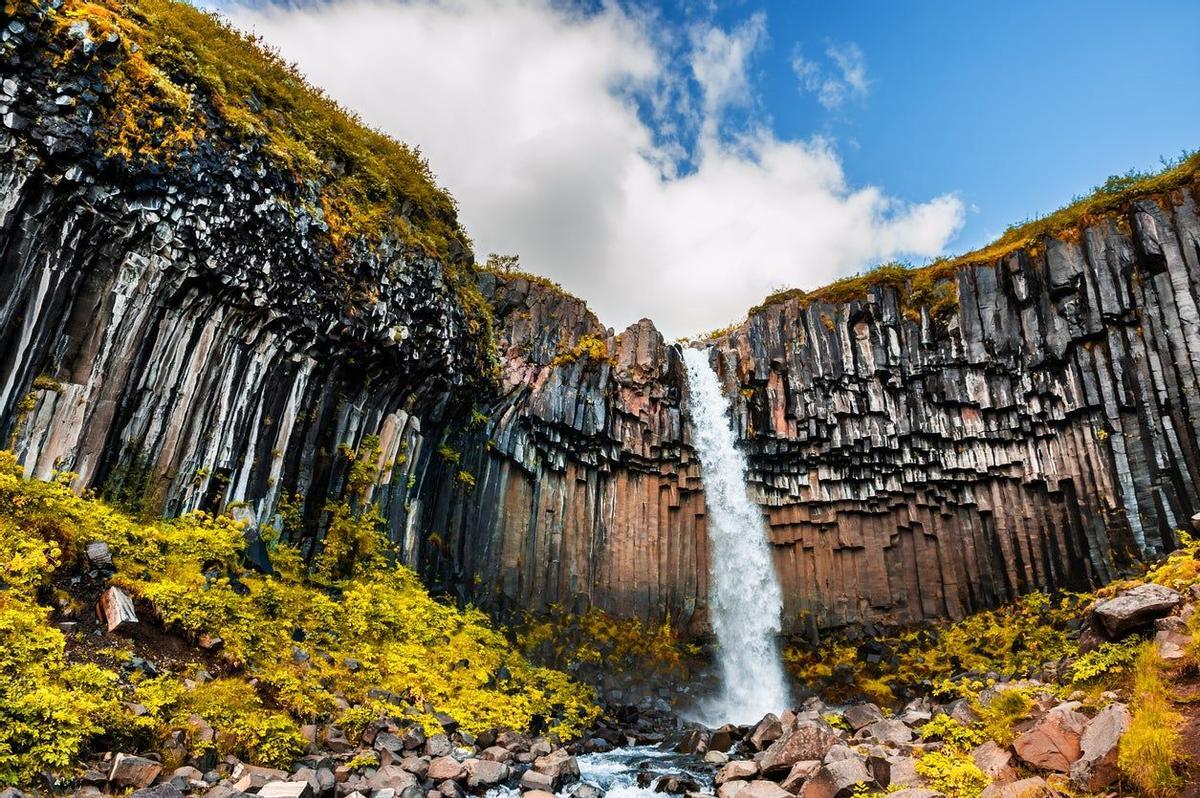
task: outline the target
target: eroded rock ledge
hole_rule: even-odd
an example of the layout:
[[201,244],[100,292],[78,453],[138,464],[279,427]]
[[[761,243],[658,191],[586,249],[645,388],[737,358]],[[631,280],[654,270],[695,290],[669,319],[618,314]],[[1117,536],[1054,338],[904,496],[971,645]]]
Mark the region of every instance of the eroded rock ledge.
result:
[[[785,592],[787,625],[794,631],[866,621],[904,622],[962,615],[1037,588],[1082,588],[1104,582],[1140,557],[1175,547],[1175,533],[1198,507],[1198,412],[1200,227],[1195,196],[1185,190],[1136,202],[1126,213],[1100,219],[989,264],[958,269],[959,311],[943,322],[902,307],[896,291],[876,286],[861,300],[832,305],[795,299],[767,307],[711,343],[750,457],[753,496],[763,506]],[[707,568],[704,507],[697,464],[690,457],[688,424],[680,409],[686,387],[678,354],[646,320],[614,337],[578,301],[519,277],[487,283],[502,329],[505,394],[489,411],[487,427],[465,449],[477,481],[473,495],[442,501],[425,515],[442,544],[422,566],[494,607],[597,604],[616,613],[671,618],[682,625],[703,628]],[[584,358],[555,366],[552,360],[587,333],[607,338],[612,362]]]

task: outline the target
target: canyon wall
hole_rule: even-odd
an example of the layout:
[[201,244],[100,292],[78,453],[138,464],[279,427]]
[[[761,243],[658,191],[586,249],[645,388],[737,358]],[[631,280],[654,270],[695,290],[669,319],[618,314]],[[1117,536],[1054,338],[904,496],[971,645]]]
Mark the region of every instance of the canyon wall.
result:
[[[763,508],[785,592],[787,628],[800,631],[868,621],[903,622],[962,615],[1036,589],[1083,589],[1107,581],[1140,559],[1171,548],[1197,509],[1200,330],[1200,219],[1193,189],[1151,198],[987,263],[960,267],[952,277],[958,308],[937,320],[923,307],[904,307],[901,291],[878,285],[861,298],[835,305],[793,297],[759,309],[740,325],[707,343],[731,398],[733,419],[750,457],[752,494]],[[686,388],[678,354],[645,320],[614,337],[576,300],[544,285],[519,278],[488,282],[500,322],[505,397],[489,409],[487,427],[465,449],[477,482],[470,500],[448,500],[424,515],[442,547],[423,569],[448,583],[471,584],[474,598],[497,608],[595,604],[622,614],[664,618],[694,630],[704,629],[707,562],[703,493],[681,405]],[[611,359],[553,360],[586,335],[606,338]]]
[[[44,25],[5,25],[0,65],[0,433],[33,477],[71,471],[73,484],[146,512],[234,511],[255,525],[282,527],[284,499],[303,519],[281,531],[310,557],[320,549],[330,501],[340,499],[357,452],[378,435],[378,478],[370,493],[400,554],[436,588],[499,614],[558,605],[658,620],[705,632],[708,561],[701,473],[692,453],[680,351],[645,320],[614,335],[579,301],[543,280],[475,271],[468,241],[459,231],[444,256],[389,238],[336,244],[322,210],[321,187],[280,166],[265,140],[232,136],[214,125],[197,145],[160,162],[135,162],[97,146],[96,118],[112,111],[105,75],[119,62],[113,39],[77,38],[69,57],[47,50]],[[706,343],[730,395],[733,421],[750,457],[752,496],[763,508],[791,631],[958,616],[1039,588],[1082,588],[1105,582],[1140,559],[1171,547],[1198,507],[1200,389],[1200,223],[1194,182],[1180,190],[1145,198],[987,262],[963,265],[948,278],[958,301],[935,317],[897,289],[878,284],[834,305],[795,295],[756,309],[745,322]],[[483,294],[494,316],[495,352],[470,298]]]

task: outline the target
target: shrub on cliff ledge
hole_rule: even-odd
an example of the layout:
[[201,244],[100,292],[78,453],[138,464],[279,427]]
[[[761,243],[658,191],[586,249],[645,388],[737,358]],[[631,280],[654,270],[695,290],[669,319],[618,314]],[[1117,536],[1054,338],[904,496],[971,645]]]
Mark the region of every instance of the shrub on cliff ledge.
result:
[[[274,578],[242,569],[244,539],[241,525],[229,518],[194,514],[175,520],[138,521],[97,500],[75,496],[64,482],[26,481],[12,454],[0,451],[0,566],[6,589],[0,590],[0,779],[17,783],[41,768],[60,769],[74,762],[93,738],[179,728],[190,714],[199,714],[217,730],[217,748],[265,763],[282,764],[296,751],[298,721],[338,718],[340,697],[362,705],[356,712],[401,714],[433,728],[429,707],[451,714],[466,731],[528,727],[535,715],[549,720],[552,733],[572,738],[597,715],[590,691],[557,671],[534,667],[512,649],[484,615],[475,609],[459,610],[432,600],[411,570],[382,563],[368,571],[313,581],[295,550],[278,544],[273,552]],[[46,603],[52,587],[82,562],[84,544],[102,540],[110,546],[117,572],[112,581],[152,606],[164,628],[191,639],[220,637],[224,645],[218,657],[228,677],[187,691],[177,673],[131,685],[103,666],[71,663],[69,642],[53,627]],[[145,719],[137,720],[121,706],[121,700],[137,700],[149,710]],[[391,704],[376,704],[367,694],[374,689],[390,696]]]

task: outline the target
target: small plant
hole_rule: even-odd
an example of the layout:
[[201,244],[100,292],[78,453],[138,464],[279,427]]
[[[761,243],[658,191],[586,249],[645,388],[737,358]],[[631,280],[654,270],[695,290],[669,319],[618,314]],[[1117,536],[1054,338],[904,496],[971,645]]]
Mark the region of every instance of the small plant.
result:
[[1104,675],[1123,672],[1137,660],[1143,640],[1135,637],[1121,642],[1104,642],[1097,648],[1082,655],[1068,666],[1068,676],[1073,684],[1083,684],[1094,680]]
[[581,359],[593,362],[605,362],[610,360],[607,342],[599,336],[590,333],[582,336],[576,344],[568,350],[559,353],[551,362],[551,366],[555,367],[572,364]]
[[951,748],[945,748],[938,751],[926,751],[915,761],[915,769],[918,774],[925,778],[930,788],[957,798],[977,798],[990,781],[967,753]]

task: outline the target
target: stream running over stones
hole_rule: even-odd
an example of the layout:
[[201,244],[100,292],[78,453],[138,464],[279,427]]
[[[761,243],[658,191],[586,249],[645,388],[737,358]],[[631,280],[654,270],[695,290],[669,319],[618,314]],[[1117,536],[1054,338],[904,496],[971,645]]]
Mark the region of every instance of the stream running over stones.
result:
[[693,432],[693,443],[701,463],[705,496],[712,579],[709,601],[712,624],[717,640],[717,660],[721,682],[716,694],[699,708],[700,720],[712,727],[726,722],[753,723],[769,712],[778,712],[787,707],[789,696],[777,640],[781,630],[782,593],[770,554],[761,510],[749,497],[745,483],[747,467],[729,419],[729,403],[705,350],[685,348],[682,355],[688,372],[688,402]]
[[[644,745],[624,747],[603,753],[584,754],[577,757],[580,773],[579,782],[565,786],[558,794],[564,798],[571,798],[582,785],[590,785],[600,790],[605,798],[663,798],[664,793],[655,791],[655,784],[662,778],[679,777],[694,782],[700,792],[711,793],[713,786],[713,766],[705,764],[697,755],[676,753],[668,742],[660,746]],[[520,798],[519,788],[505,786],[488,791],[485,798]],[[580,791],[580,796],[587,795],[587,791]]]

